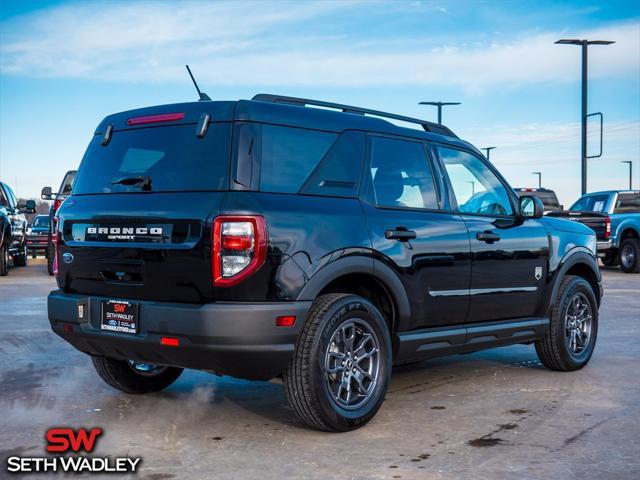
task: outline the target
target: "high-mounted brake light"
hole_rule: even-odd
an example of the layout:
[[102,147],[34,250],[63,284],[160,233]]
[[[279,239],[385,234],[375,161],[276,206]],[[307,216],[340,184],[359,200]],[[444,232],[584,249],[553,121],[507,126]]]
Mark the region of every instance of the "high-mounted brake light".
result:
[[605,239],[609,239],[610,238],[611,230],[611,220],[609,216],[608,215],[605,219]]
[[127,120],[127,125],[131,126],[144,124],[173,121],[180,120],[184,118],[184,113],[169,113],[167,114],[159,114],[146,116],[136,117],[131,118]]
[[224,287],[236,285],[259,269],[265,263],[267,246],[267,234],[264,218],[260,216],[243,216],[220,216],[214,219],[212,237],[212,268],[214,285]]

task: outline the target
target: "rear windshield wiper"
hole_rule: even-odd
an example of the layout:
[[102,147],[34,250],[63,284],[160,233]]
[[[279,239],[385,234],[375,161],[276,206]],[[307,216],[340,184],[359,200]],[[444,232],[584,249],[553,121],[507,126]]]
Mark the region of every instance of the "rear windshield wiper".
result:
[[111,182],[112,185],[118,185],[116,184],[124,185],[128,185],[141,187],[142,191],[150,191],[152,182],[149,176],[144,175],[142,176],[138,176],[124,177],[115,181]]

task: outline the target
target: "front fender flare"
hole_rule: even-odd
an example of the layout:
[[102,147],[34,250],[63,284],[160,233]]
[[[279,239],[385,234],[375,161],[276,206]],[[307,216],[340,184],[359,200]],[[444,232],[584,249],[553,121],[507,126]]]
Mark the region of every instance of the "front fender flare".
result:
[[547,312],[549,312],[557,299],[562,281],[572,267],[578,264],[583,264],[592,271],[596,279],[598,291],[594,292],[599,304],[603,290],[601,284],[602,279],[600,270],[598,265],[597,260],[589,250],[583,247],[577,247],[568,252],[562,259],[556,272],[550,297],[547,303]]

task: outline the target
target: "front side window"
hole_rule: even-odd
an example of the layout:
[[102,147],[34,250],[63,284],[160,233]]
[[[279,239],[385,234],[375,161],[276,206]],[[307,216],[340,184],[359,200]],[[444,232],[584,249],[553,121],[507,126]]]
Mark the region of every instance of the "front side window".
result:
[[465,213],[488,215],[514,215],[513,210],[506,187],[482,160],[472,154],[459,150],[443,147],[438,147],[438,151],[449,177],[458,206],[458,211]]
[[378,206],[429,209],[438,209],[438,200],[431,170],[423,145],[417,142],[381,137],[372,137],[370,173],[373,187],[374,201]]

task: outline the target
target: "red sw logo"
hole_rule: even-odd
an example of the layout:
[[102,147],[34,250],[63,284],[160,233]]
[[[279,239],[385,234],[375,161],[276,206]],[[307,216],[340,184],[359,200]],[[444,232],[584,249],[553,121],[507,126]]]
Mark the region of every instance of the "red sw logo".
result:
[[126,309],[127,306],[124,304],[115,304],[114,307],[114,311],[117,313],[124,313]]
[[47,452],[66,452],[70,450],[77,452],[82,449],[88,452],[93,452],[97,438],[104,432],[101,428],[95,428],[89,429],[81,428],[76,431],[70,428],[50,428],[46,434],[46,439],[48,443],[46,448]]

